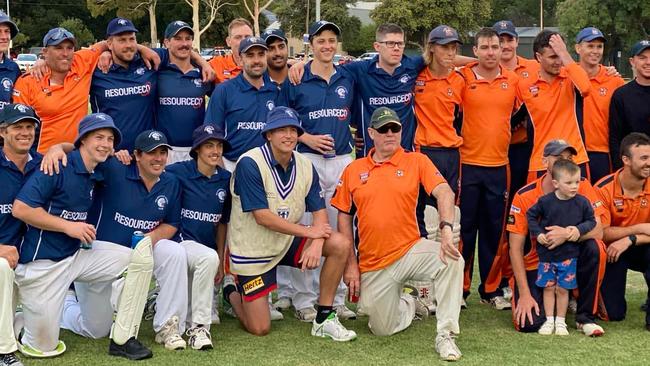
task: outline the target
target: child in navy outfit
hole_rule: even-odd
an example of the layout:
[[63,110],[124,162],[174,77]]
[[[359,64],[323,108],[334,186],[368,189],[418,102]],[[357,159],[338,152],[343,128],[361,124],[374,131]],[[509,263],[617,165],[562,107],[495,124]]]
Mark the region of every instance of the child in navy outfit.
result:
[[[577,287],[576,275],[577,259],[579,252],[579,238],[593,229],[596,225],[593,208],[587,198],[577,193],[581,177],[579,166],[568,160],[557,160],[552,169],[552,182],[555,188],[554,192],[542,196],[535,205],[528,210],[527,217],[531,238],[537,238],[537,251],[539,258],[539,264],[536,285],[544,288],[543,295],[544,308],[547,319],[538,332],[543,335],[551,335],[555,329],[555,335],[568,335],[567,326],[565,322],[570,290]],[[568,240],[560,245],[554,245],[545,235],[550,226],[558,226],[569,230],[571,234]]]

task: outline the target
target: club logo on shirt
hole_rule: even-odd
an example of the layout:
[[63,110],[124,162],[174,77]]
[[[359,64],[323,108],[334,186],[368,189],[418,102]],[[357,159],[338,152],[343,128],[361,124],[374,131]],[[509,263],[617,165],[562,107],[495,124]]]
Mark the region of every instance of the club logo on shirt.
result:
[[527,71],[523,71],[521,74],[521,75],[523,78],[527,78],[529,77],[529,73]]
[[216,195],[220,203],[224,203],[226,198],[226,193],[225,189],[219,189],[216,193]]
[[647,199],[643,198],[640,201],[640,207],[644,208],[648,206],[648,202]]
[[405,176],[404,175],[404,171],[399,169],[396,172],[396,176],[399,177]]
[[335,91],[337,95],[338,95],[340,99],[345,99],[345,96],[346,98],[348,92],[346,88],[342,86],[338,86]]
[[160,141],[163,137],[163,136],[160,132],[156,131],[153,131],[148,134],[148,137],[157,141]]
[[1,82],[2,84],[2,86],[6,92],[7,92],[11,91],[13,84],[13,82],[8,78],[3,78]]
[[614,201],[613,201],[615,206],[618,207],[623,207],[624,205],[624,204],[623,200],[619,199],[614,199]]
[[364,172],[360,173],[360,179],[362,183],[363,184],[364,184],[368,181],[369,175],[369,173],[367,172]]
[[510,225],[514,225],[515,223],[515,216],[511,214],[509,216],[508,214],[507,224]]
[[202,80],[200,78],[197,78],[193,79],[193,81],[194,85],[198,88],[201,88],[203,84],[202,85]]
[[274,101],[270,100],[269,99],[266,103],[266,106],[270,112],[275,106]]
[[521,213],[521,209],[518,207],[514,205],[511,205],[510,211],[511,213],[515,213],[517,214]]
[[409,83],[407,82],[411,79],[410,78],[408,74],[404,74],[406,75],[401,76],[399,80],[400,82],[404,84]]
[[159,195],[155,200],[156,205],[157,205],[159,210],[164,210],[168,203],[168,200],[166,196],[164,195]]
[[425,81],[420,79],[417,79],[415,83],[416,86],[423,86],[421,87],[425,86]]
[[529,87],[529,92],[535,96],[539,93],[539,87],[537,85],[533,85]]
[[606,96],[607,94],[607,90],[608,92],[607,88],[603,87],[599,88],[599,94],[602,96]]
[[508,84],[507,82],[503,82],[501,85],[501,88],[504,90],[508,89]]
[[453,91],[452,88],[448,88],[447,91],[447,96],[451,97],[453,95]]
[[136,69],[135,73],[138,75],[144,75],[145,71],[145,68],[143,67],[139,67],[141,68]]
[[285,220],[289,218],[290,211],[289,207],[285,206],[284,206],[277,208],[277,214]]

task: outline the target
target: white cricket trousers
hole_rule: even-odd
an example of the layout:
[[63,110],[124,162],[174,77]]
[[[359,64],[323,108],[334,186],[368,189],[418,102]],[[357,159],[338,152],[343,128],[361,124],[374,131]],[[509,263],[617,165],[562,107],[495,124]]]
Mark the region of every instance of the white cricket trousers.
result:
[[38,260],[17,266],[15,273],[19,291],[19,301],[23,305],[24,333],[22,343],[41,351],[52,351],[57,346],[65,296],[70,284],[75,282],[90,289],[79,296],[79,309],[75,319],[77,328],[95,338],[108,336],[112,322],[113,309],[111,305],[111,291],[116,299],[120,289],[112,286],[115,281],[128,268],[132,249],[108,242],[94,241],[90,250],[79,249],[74,255],[57,262],[49,260]]
[[17,292],[14,288],[14,271],[10,266],[8,262],[5,258],[0,258],[0,354],[7,354],[17,351],[17,346],[14,334],[13,322],[16,304],[16,298]]
[[[195,241],[186,240],[179,243],[186,251],[187,263],[188,297],[189,304],[187,316],[185,322],[187,327],[193,327],[201,325],[209,329],[211,322],[211,309],[214,293],[213,289],[214,285],[214,279],[216,275],[220,261],[216,250]],[[180,319],[182,324],[184,319]]]
[[422,238],[401,258],[386,268],[361,274],[360,305],[369,317],[368,326],[373,334],[382,336],[395,334],[405,329],[412,323],[415,312],[415,305],[413,297],[402,293],[405,282],[410,280],[433,281],[435,288],[437,328],[437,332],[452,332],[456,334],[460,332],[459,323],[460,307],[462,298],[463,274],[464,262],[462,257],[455,261],[448,257],[446,266],[439,258],[440,243]]
[[[351,155],[339,155],[333,158],[325,158],[321,155],[306,153],[304,155],[311,161],[319,176],[319,180],[326,206],[329,223],[332,228],[336,231],[338,210],[331,206],[330,202],[335,191],[339,180],[345,167],[353,161]],[[290,282],[293,287],[293,295],[292,302],[295,309],[299,310],[314,306],[318,300],[319,284],[322,264],[315,270],[302,272],[297,268],[289,268],[283,273],[288,273],[290,277]],[[333,304],[335,306],[344,305],[347,286],[341,281],[339,284]],[[306,212],[301,221],[302,224],[309,225],[312,223],[312,215]],[[283,280],[277,280],[280,285],[287,282]],[[279,292],[285,291],[280,288]]]

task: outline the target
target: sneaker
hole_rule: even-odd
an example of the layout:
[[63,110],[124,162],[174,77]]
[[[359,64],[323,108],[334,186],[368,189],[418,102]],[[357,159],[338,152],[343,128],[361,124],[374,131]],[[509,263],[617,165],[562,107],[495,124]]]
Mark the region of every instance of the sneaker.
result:
[[330,338],[335,341],[349,341],[353,340],[358,336],[355,332],[344,327],[340,322],[335,312],[332,312],[325,321],[319,324],[315,319],[313,320],[311,334],[313,336],[325,338]]
[[556,322],[555,325],[555,335],[564,336],[568,336],[569,334],[566,323],[562,322]]
[[295,312],[295,317],[299,320],[303,322],[314,322],[317,315],[317,312],[314,307],[308,307],[303,309],[297,310]]
[[177,316],[173,316],[162,326],[161,330],[156,333],[155,338],[155,342],[164,345],[166,349],[171,350],[178,350],[186,348],[186,342],[182,338],[178,332],[178,324],[179,320]]
[[441,359],[447,361],[456,361],[461,358],[462,354],[457,346],[455,342],[455,335],[446,331],[445,333],[441,333],[436,336],[435,345],[435,351],[439,354]]
[[197,350],[203,350],[212,349],[213,345],[211,341],[211,336],[208,330],[203,327],[200,326],[191,328],[186,331],[186,335],[188,336],[188,343],[192,349]]
[[576,328],[587,336],[594,337],[598,337],[604,335],[604,330],[602,327],[595,323],[576,323]]
[[122,345],[117,345],[111,338],[109,348],[109,355],[121,357],[124,357],[130,360],[140,360],[150,358],[153,356],[153,353],[146,347],[139,342],[135,337],[131,337],[126,343]]
[[24,366],[22,362],[16,357],[14,353],[10,353],[8,354],[4,354],[0,355],[0,366]]
[[425,320],[429,315],[429,310],[426,305],[419,296],[419,292],[416,288],[412,286],[406,285],[403,289],[403,294],[410,297],[414,300],[415,306],[415,313],[414,320]]
[[572,314],[576,314],[577,310],[577,303],[576,299],[572,298],[570,298],[568,304],[568,309],[567,307],[568,312]]
[[463,298],[461,301],[461,309],[467,309],[468,307],[466,300],[466,299]]
[[508,301],[510,301],[512,298],[513,293],[510,287],[506,286],[507,287],[502,287],[501,289],[503,293],[503,297]]
[[271,321],[274,321],[283,320],[284,318],[283,314],[279,311],[274,308],[272,304],[269,304],[270,317]]
[[292,299],[285,297],[281,297],[273,304],[274,308],[280,311],[288,310],[292,305],[291,300]]
[[340,319],[347,320],[355,320],[357,316],[357,314],[346,306],[347,305],[338,305],[340,306],[335,306],[334,309]]
[[549,335],[553,334],[554,324],[554,322],[550,320],[546,320],[539,329],[538,332],[541,335]]
[[489,304],[497,310],[504,310],[511,309],[511,303],[508,301],[502,296],[496,296],[492,298],[488,300],[489,299],[481,299],[481,303],[488,304]]
[[156,311],[156,301],[158,294],[158,293],[154,288],[153,290],[149,292],[145,306],[145,308],[143,314],[143,319],[146,320],[151,320],[154,318]]

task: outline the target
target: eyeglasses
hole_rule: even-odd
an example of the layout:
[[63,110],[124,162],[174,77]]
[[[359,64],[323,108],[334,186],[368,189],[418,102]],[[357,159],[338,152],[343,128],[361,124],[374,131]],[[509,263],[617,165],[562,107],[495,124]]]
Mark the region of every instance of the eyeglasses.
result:
[[392,133],[397,133],[401,131],[402,127],[401,125],[393,123],[388,124],[380,127],[376,129],[375,130],[380,134],[384,134],[388,133],[389,129]]
[[402,49],[405,47],[405,43],[404,42],[388,41],[379,41],[378,43],[384,44],[389,48],[393,48],[396,46],[398,47],[396,48]]

